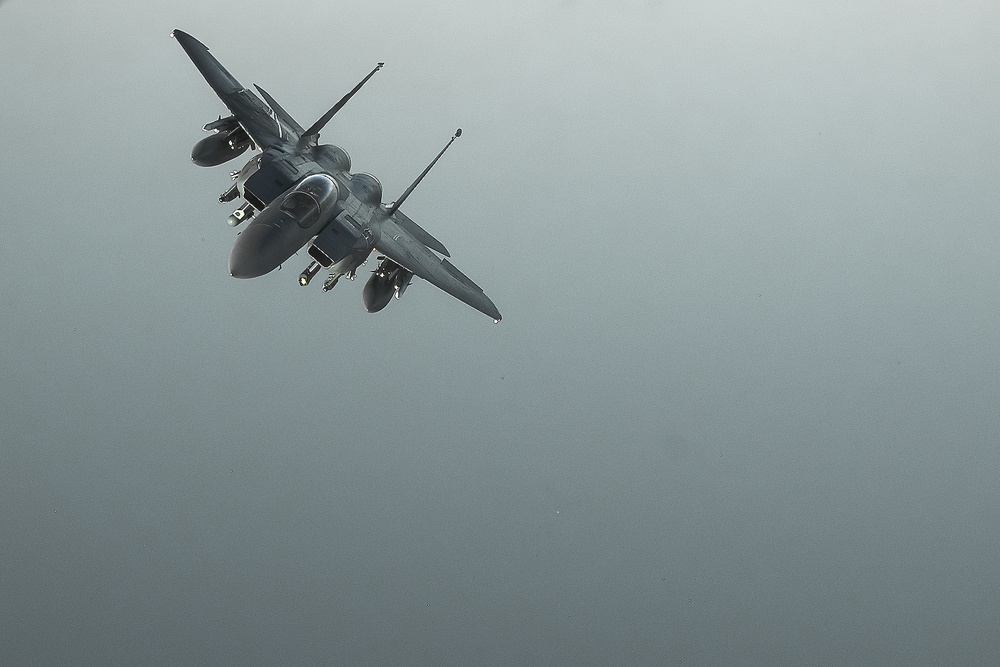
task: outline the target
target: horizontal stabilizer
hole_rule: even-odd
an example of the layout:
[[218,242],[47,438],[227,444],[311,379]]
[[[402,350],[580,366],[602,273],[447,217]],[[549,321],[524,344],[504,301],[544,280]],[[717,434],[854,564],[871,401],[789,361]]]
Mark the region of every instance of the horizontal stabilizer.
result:
[[268,105],[273,110],[276,115],[280,116],[282,120],[287,126],[295,131],[298,135],[302,134],[303,130],[301,126],[281,107],[279,103],[262,88],[255,83],[254,86]]
[[400,226],[396,218],[383,218],[383,227],[376,247],[378,252],[402,267],[497,321],[502,318],[496,307],[479,286],[447,260],[437,255],[427,246],[417,240],[414,235]]
[[472,280],[446,259],[442,259],[441,263],[448,271],[460,281],[467,284],[474,284]]
[[450,257],[450,253],[442,243],[400,211],[396,211],[394,217],[397,223],[402,228],[412,234],[415,239],[429,248],[447,257]]

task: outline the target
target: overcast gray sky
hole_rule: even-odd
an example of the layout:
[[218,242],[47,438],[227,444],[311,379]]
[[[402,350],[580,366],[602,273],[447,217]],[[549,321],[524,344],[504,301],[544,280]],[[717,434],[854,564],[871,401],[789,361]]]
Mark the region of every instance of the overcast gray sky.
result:
[[[995,664],[1000,657],[1000,459],[999,132],[1000,9],[993,1],[733,1],[291,2],[131,3],[9,0],[0,7],[0,121],[2,125],[0,423],[0,662],[7,664]],[[237,164],[199,170],[188,158],[203,125],[225,110],[168,33],[177,26],[200,38],[243,84],[259,83],[304,125],[313,121],[380,60],[387,66],[327,127],[322,139],[347,148],[356,170],[373,172],[393,200],[459,126],[466,131],[404,208],[450,248],[456,265],[483,286],[505,316],[500,325],[420,281],[378,316],[363,312],[360,280],[323,292],[295,284],[305,258],[256,281],[231,280],[225,267],[234,234],[217,199]]]

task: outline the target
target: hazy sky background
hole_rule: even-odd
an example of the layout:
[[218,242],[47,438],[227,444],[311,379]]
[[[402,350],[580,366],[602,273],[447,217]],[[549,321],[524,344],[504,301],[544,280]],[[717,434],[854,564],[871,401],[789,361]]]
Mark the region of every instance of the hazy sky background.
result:
[[[0,662],[7,664],[995,664],[1000,658],[1000,299],[998,295],[1000,138],[1000,8],[989,1],[729,1],[293,2],[131,3],[10,0],[0,7],[0,117],[3,139],[0,352]],[[387,65],[322,133],[382,180],[387,201],[401,193],[458,126],[466,131],[404,208],[450,248],[455,264],[483,286],[505,316],[500,326],[422,281],[377,316],[363,312],[360,279],[327,293],[295,284],[304,256],[262,279],[233,281],[225,265],[235,235],[217,198],[243,161],[205,170],[190,164],[190,149],[224,108],[168,33],[177,26],[200,38],[244,85],[259,83],[307,126],[381,60]]]

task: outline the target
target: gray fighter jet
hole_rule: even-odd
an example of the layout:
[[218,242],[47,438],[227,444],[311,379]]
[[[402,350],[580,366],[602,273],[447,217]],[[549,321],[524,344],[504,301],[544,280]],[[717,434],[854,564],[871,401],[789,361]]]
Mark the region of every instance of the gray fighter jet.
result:
[[204,129],[213,134],[195,144],[191,159],[199,166],[214,166],[235,159],[251,148],[261,151],[240,170],[231,172],[234,184],[220,197],[220,201],[246,200],[228,219],[233,227],[247,221],[247,226],[238,237],[229,260],[229,272],[236,278],[252,278],[271,272],[305,246],[312,261],[299,277],[299,283],[305,287],[322,268],[329,271],[323,291],[331,290],[342,276],[354,279],[357,269],[376,251],[379,262],[363,290],[363,303],[369,312],[381,311],[393,297],[400,298],[415,274],[499,322],[502,316],[483,290],[445,258],[451,257],[444,245],[400,211],[399,207],[462,131],[458,131],[396,202],[383,205],[381,184],[372,174],[352,174],[349,155],[341,147],[318,144],[319,131],[384,64],[380,63],[344,97],[308,129],[303,129],[266,91],[255,85],[260,97],[242,86],[210,53],[206,46],[180,29],[171,32],[232,115],[207,124]]

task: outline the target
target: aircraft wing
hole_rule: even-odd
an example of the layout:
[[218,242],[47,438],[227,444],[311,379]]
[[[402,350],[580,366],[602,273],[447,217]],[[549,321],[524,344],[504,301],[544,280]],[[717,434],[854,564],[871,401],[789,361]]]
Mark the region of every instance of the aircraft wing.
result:
[[242,86],[211,54],[206,46],[190,35],[176,28],[172,34],[212,88],[258,147],[263,150],[278,143],[289,142],[293,143],[298,140],[297,132],[301,132],[301,128],[285,114],[280,107],[272,110],[252,92]]
[[494,304],[485,294],[482,289],[446,259],[442,259],[392,218],[386,218],[381,221],[379,239],[376,245],[376,251],[418,276],[497,321],[501,320],[501,315]]
[[450,258],[450,254],[444,245],[416,223],[410,219],[401,211],[397,210],[392,216],[396,223],[411,234],[416,240],[442,255]]

